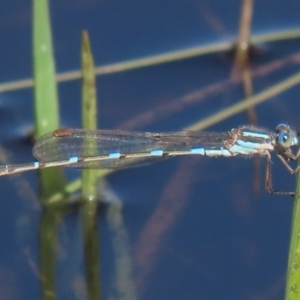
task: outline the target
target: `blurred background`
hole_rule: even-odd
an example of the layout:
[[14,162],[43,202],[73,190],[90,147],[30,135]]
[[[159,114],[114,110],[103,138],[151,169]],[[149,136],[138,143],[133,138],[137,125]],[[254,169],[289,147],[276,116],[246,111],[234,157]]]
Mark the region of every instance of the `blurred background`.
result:
[[[117,171],[109,175],[98,190],[105,202],[99,210],[101,285],[105,299],[283,299],[290,233],[293,198],[272,195],[264,190],[265,160],[255,164],[254,159],[186,157],[172,159],[156,164],[139,168]],[[240,79],[234,76],[234,56],[229,46],[235,44],[238,36],[242,1],[174,0],[156,1],[52,0],[50,6],[53,38],[57,73],[75,71],[80,69],[80,48],[82,29],[89,32],[95,64],[101,66],[193,48],[220,45],[224,50],[121,72],[112,72],[97,77],[98,103],[99,108],[98,121],[99,128],[147,131],[180,131],[244,99],[246,95]],[[38,201],[38,182],[36,172],[0,178],[1,203],[0,218],[0,299],[40,299],[40,285],[38,231],[42,209]],[[250,62],[254,95],[298,73],[300,59],[300,39],[281,36],[300,29],[300,1],[267,0],[254,2],[251,37],[277,35],[274,39],[256,44]],[[27,0],[19,1],[13,0],[0,3],[0,84],[32,78],[32,2]],[[27,137],[33,126],[33,89],[29,88],[2,91],[0,95],[0,124],[1,162],[17,163],[33,161],[32,144]],[[85,299],[84,267],[80,220],[76,211],[65,217],[58,232],[57,259],[57,299]],[[244,111],[212,125],[205,130],[227,131],[237,126],[252,123],[273,130],[279,122],[286,122],[295,128],[299,129],[300,88],[295,86],[255,107],[253,119]],[[61,127],[81,127],[81,80],[69,80],[59,84]],[[273,162],[273,179],[275,188],[285,191],[293,191],[295,180],[275,156]],[[71,181],[80,176],[80,170],[66,170]]]

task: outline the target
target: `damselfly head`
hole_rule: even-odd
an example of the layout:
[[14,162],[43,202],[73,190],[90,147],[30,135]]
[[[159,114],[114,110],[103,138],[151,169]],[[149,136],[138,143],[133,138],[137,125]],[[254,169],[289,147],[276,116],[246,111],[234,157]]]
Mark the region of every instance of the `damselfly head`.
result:
[[276,139],[277,145],[283,148],[287,149],[291,147],[291,146],[298,145],[298,137],[297,133],[293,130],[286,124],[282,123],[283,124],[279,124],[276,128]]

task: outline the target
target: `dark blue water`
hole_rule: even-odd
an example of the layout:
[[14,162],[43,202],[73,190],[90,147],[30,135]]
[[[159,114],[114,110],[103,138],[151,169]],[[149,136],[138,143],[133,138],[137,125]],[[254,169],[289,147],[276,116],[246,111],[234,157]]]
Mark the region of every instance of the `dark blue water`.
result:
[[[112,224],[107,214],[110,205],[99,211],[99,224],[101,235],[101,268],[103,299],[116,294],[118,261],[115,254],[116,244],[131,260],[123,273],[133,271],[133,277],[123,275],[128,281],[126,295],[134,295],[127,291],[133,287],[138,299],[283,299],[293,199],[274,196],[264,191],[264,160],[259,168],[260,180],[260,193],[254,193],[254,166],[252,159],[211,159],[194,157],[174,159],[150,166],[116,172],[108,176],[109,189],[105,190],[106,197],[120,200],[123,205],[122,216],[122,235]],[[197,1],[95,1],[51,1],[51,14],[57,71],[62,72],[79,69],[80,63],[80,35],[83,28],[89,32],[96,65],[107,64],[212,43],[233,41],[236,37],[241,1]],[[232,59],[224,52],[162,65],[99,77],[97,81],[99,104],[99,124],[100,128],[157,131],[179,130],[244,98],[240,83],[228,83],[232,70]],[[13,177],[0,178],[2,208],[0,214],[0,292],[3,299],[40,299],[38,229],[41,208],[37,200],[38,184],[36,172]],[[0,83],[32,77],[31,38],[31,1],[11,1],[0,4],[0,37],[2,45],[0,49]],[[0,141],[10,163],[32,161],[31,145],[24,137],[33,127],[33,91],[28,89],[0,94]],[[84,271],[80,220],[77,213],[72,213],[64,220],[59,232],[59,244],[57,248],[57,286],[59,299],[84,299]],[[255,94],[298,72],[300,39],[262,44],[260,54],[252,59]],[[253,22],[253,34],[257,34],[299,28],[300,1],[256,1]],[[272,129],[280,122],[285,121],[299,129],[300,87],[295,87],[256,107],[256,112],[260,126]],[[80,81],[59,84],[59,90],[62,127],[80,127]],[[282,190],[293,190],[295,180],[274,156],[273,177],[275,187]],[[244,112],[208,128],[212,130],[224,131],[249,122]],[[218,84],[223,88],[204,93],[205,88]],[[67,173],[73,178],[80,174],[76,169]],[[185,100],[192,93],[198,93],[190,102]]]

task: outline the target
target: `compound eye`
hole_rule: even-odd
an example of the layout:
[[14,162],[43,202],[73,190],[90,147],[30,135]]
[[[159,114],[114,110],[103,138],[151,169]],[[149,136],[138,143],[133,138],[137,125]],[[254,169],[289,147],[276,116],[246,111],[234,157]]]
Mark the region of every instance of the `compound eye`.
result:
[[277,139],[277,143],[281,146],[285,148],[290,148],[293,144],[293,138],[290,134],[286,132],[281,132],[283,133],[278,134]]

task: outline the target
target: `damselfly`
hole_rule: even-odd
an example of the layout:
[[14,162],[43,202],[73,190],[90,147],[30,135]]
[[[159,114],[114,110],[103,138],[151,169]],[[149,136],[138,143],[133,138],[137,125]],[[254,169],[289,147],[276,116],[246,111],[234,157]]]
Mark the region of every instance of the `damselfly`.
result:
[[0,166],[0,176],[8,175],[32,170],[57,166],[84,168],[122,168],[142,165],[166,158],[185,155],[199,155],[211,157],[217,157],[221,156],[228,157],[257,155],[266,157],[267,164],[265,185],[267,190],[272,193],[293,195],[291,192],[281,192],[273,190],[271,176],[271,151],[274,151],[282,162],[291,173],[299,172],[299,167],[293,169],[288,163],[299,158],[300,150],[293,154],[291,148],[299,144],[298,135],[287,124],[279,124],[274,132],[251,126],[241,126],[224,133],[211,132],[185,131],[164,133],[132,132],[113,130],[103,130],[89,131],[82,129],[59,129],[38,139],[33,148],[33,153],[38,161],[31,163]]

